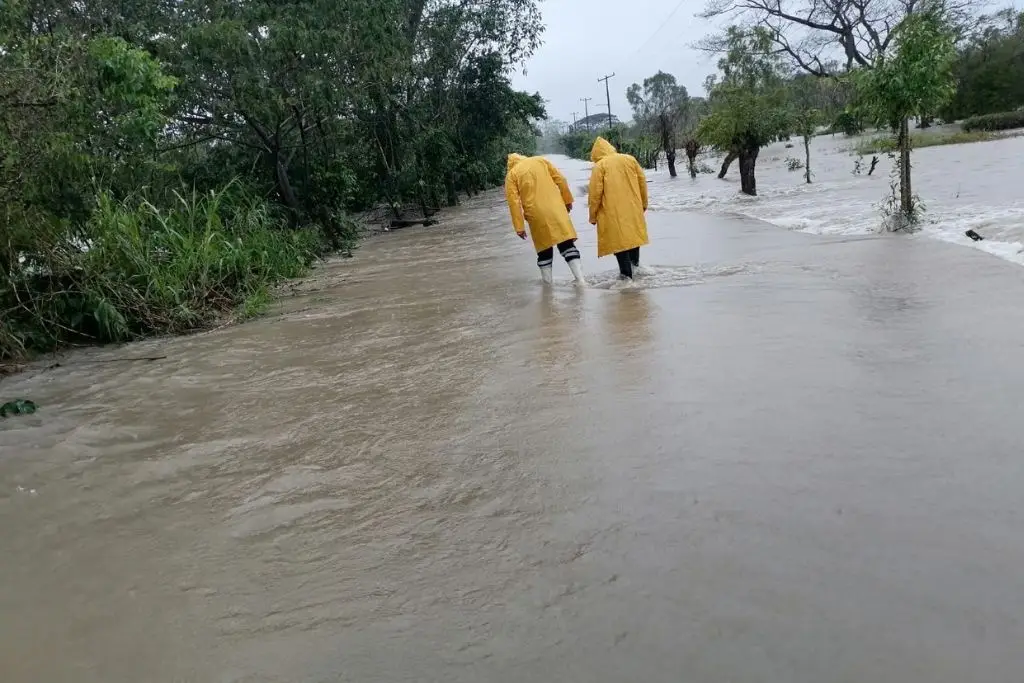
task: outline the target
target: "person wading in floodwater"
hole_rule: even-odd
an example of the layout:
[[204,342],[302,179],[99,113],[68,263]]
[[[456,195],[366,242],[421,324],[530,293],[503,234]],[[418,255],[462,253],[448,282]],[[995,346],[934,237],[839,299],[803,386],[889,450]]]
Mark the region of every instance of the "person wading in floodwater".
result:
[[569,215],[573,204],[573,196],[563,175],[548,161],[541,157],[527,157],[517,154],[509,154],[505,187],[507,201],[516,234],[524,241],[527,237],[524,223],[528,223],[543,282],[551,284],[555,245],[572,272],[577,284],[583,286],[585,282],[580,263],[580,254],[575,244],[577,235]]
[[648,244],[648,238],[645,214],[648,207],[648,198],[646,178],[641,166],[633,156],[619,153],[604,137],[598,137],[594,143],[590,157],[594,164],[589,185],[589,219],[591,224],[597,226],[598,242],[598,258],[614,253],[618,262],[621,279],[632,279],[639,266],[640,247]]

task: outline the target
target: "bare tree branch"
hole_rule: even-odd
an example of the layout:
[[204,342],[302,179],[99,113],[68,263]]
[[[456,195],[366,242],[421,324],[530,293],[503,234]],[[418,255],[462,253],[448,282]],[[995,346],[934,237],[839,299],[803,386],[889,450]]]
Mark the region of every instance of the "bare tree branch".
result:
[[[768,30],[779,54],[785,55],[798,69],[817,76],[835,75],[829,64],[828,52],[832,50],[842,54],[847,70],[856,66],[869,67],[890,48],[894,29],[905,16],[920,9],[929,0],[712,0],[700,17],[709,18],[725,17],[737,20],[742,28],[761,27]],[[958,21],[963,22],[988,0],[946,0],[943,4],[945,10]],[[724,43],[719,36],[711,36],[699,42],[696,47],[708,52],[721,53]]]

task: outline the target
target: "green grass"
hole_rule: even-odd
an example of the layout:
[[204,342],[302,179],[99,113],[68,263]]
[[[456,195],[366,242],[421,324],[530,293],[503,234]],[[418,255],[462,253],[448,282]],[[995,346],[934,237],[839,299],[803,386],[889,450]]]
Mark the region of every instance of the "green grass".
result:
[[266,312],[272,301],[271,295],[266,287],[262,287],[250,293],[238,307],[234,318],[236,322],[240,322],[261,316]]
[[89,220],[75,236],[91,245],[86,251],[76,246],[68,233],[30,256],[31,269],[16,270],[0,281],[0,361],[17,359],[33,352],[52,350],[70,342],[99,343],[127,341],[153,335],[183,333],[202,328],[232,313],[237,320],[256,316],[268,308],[271,285],[305,274],[321,248],[320,235],[313,230],[293,229],[262,199],[231,185],[217,193],[178,195],[172,206],[158,207],[141,195],[117,201],[107,194],[99,194]]
[[[973,143],[994,140],[1003,137],[995,133],[984,131],[976,131],[972,132],[938,133],[911,133],[912,148],[917,149],[926,147]],[[882,136],[860,141],[851,149],[855,153],[861,155],[868,155],[893,152],[896,148],[896,141],[894,136]]]

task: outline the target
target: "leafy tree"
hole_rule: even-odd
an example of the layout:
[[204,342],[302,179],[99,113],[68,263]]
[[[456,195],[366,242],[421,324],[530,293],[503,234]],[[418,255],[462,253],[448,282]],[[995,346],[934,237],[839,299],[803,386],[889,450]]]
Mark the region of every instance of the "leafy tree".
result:
[[848,107],[839,112],[833,119],[831,126],[831,132],[842,132],[847,136],[853,136],[858,135],[864,131],[864,125],[860,113],[852,108]]
[[895,131],[898,154],[897,165],[899,176],[899,227],[916,221],[916,209],[911,183],[911,140],[908,119],[937,111],[949,101],[955,90],[953,71],[955,58],[954,33],[944,15],[936,9],[909,15],[894,29],[892,57],[880,55],[870,69],[858,72],[855,76],[862,112],[877,124],[886,126]]
[[677,138],[681,126],[688,122],[690,111],[690,100],[686,88],[677,84],[675,77],[660,71],[653,76],[646,78],[642,85],[634,83],[627,90],[627,99],[633,110],[635,121],[651,130],[658,139],[665,154],[670,176],[674,178],[677,176],[675,165]]
[[5,207],[1,217],[4,239],[0,244],[0,273],[8,274],[24,268],[39,267],[66,238],[82,241],[94,184],[112,185],[125,183],[132,168],[141,175],[167,121],[164,111],[176,83],[147,52],[130,46],[120,38],[104,37],[85,39],[59,32],[18,41],[13,35],[2,42],[9,47],[0,56],[0,199]]
[[[88,0],[6,0],[0,10],[0,235],[0,360],[78,337],[100,341],[182,329],[208,319],[211,310],[234,305],[272,280],[290,274],[323,247],[349,252],[358,233],[351,213],[385,207],[395,219],[411,211],[425,215],[502,180],[505,157],[512,150],[529,153],[537,146],[535,123],[546,115],[540,97],[512,89],[510,75],[538,46],[542,29],[537,0],[153,0]],[[144,282],[170,275],[189,292],[199,286],[178,276],[206,259],[209,273],[229,262],[236,264],[194,296]],[[209,236],[208,242],[193,241],[194,233]],[[259,261],[246,270],[245,258]]]
[[793,131],[802,138],[805,153],[804,176],[808,184],[812,182],[810,150],[810,141],[815,135],[819,126],[825,122],[824,110],[834,103],[833,96],[835,89],[833,80],[814,77],[799,73],[788,82]]
[[974,116],[1014,110],[1024,104],[1024,13],[1008,9],[979,19],[976,30],[967,34],[961,45],[954,69],[957,85],[956,94],[939,113],[944,120],[951,121]]
[[719,61],[720,79],[710,78],[708,82],[711,114],[699,124],[697,138],[722,150],[734,151],[739,160],[742,192],[749,195],[756,195],[755,165],[759,150],[787,133],[789,122],[785,88],[779,73],[779,62],[769,51],[769,37],[766,32],[758,30],[747,31],[732,26],[728,31],[729,47],[726,56]]
[[820,110],[812,108],[798,108],[793,115],[792,121],[794,126],[794,130],[801,138],[803,142],[805,154],[805,180],[809,185],[812,181],[810,143],[823,119]]

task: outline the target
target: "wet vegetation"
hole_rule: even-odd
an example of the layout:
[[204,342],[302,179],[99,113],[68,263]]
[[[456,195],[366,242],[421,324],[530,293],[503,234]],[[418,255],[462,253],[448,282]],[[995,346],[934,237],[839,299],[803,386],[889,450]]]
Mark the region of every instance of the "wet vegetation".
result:
[[319,255],[332,250],[351,251],[358,236],[357,213],[376,208],[398,219],[424,217],[502,181],[507,151],[532,152],[536,140],[533,122],[545,115],[540,96],[513,91],[508,76],[537,46],[542,28],[536,0],[345,0],[126,2],[115,0],[75,3],[53,0],[11,0],[0,7],[0,363],[70,343],[98,343],[194,329],[231,310],[247,316],[259,311],[275,281],[302,273]]
[[[961,131],[948,133],[910,133],[911,149],[957,144],[964,144],[996,140],[1005,137],[994,133],[982,131],[972,132]],[[881,153],[895,153],[898,149],[897,140],[890,135],[886,135],[859,141],[853,148],[852,152],[863,156]]]
[[965,132],[986,131],[1000,131],[1024,128],[1024,108],[1016,111],[990,114],[975,116],[964,120],[962,125]]
[[[823,4],[794,0],[712,0],[703,16],[734,21],[723,33],[706,37],[698,47],[719,56],[718,72],[705,81],[706,99],[691,98],[671,75],[660,72],[626,92],[634,110],[634,124],[613,129],[621,150],[638,149],[643,165],[655,168],[661,154],[673,165],[675,147],[713,151],[724,156],[719,177],[725,177],[734,161],[738,161],[742,193],[756,194],[756,163],[759,150],[774,141],[800,138],[805,153],[800,165],[805,183],[813,180],[810,139],[821,134],[856,136],[873,127],[886,132],[884,136],[857,144],[857,154],[891,153],[896,161],[891,208],[894,228],[915,223],[918,207],[912,187],[910,156],[915,147],[993,140],[993,132],[1024,127],[1024,13],[1010,9],[983,16],[971,0],[920,3],[916,0],[844,0]],[[560,138],[562,152],[585,159],[593,137],[603,131],[573,132]],[[912,122],[925,129],[940,119],[947,122],[962,120],[963,132],[912,134]],[[655,84],[665,94],[650,96]]]

